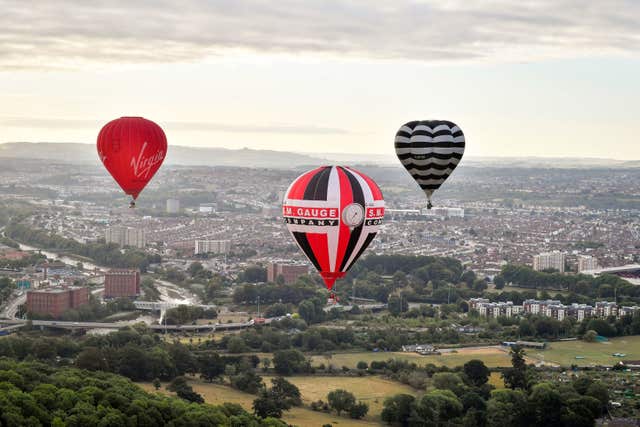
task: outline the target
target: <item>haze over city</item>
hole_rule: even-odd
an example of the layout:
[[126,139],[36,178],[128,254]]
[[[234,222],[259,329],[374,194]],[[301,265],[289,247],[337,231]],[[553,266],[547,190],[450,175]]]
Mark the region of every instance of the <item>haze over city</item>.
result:
[[298,1],[260,2],[114,2],[98,4],[66,0],[48,6],[5,0],[2,7],[0,57],[0,142],[31,141],[94,143],[98,129],[108,120],[123,115],[150,116],[164,127],[172,145],[265,149],[313,153],[334,152],[393,154],[391,141],[399,125],[412,118],[454,118],[466,132],[469,156],[601,157],[627,160],[640,158],[638,110],[640,64],[637,58],[640,36],[636,19],[640,6],[636,1],[584,2],[571,0],[528,2],[513,1],[479,2],[440,1],[354,2],[339,0],[317,3]]

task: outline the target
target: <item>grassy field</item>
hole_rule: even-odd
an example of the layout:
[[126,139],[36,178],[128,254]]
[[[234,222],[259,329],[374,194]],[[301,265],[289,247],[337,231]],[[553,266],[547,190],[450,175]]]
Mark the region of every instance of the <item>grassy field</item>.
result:
[[[368,416],[366,420],[353,420],[335,415],[321,412],[316,412],[306,408],[293,408],[284,414],[283,419],[288,423],[302,427],[316,427],[325,424],[332,424],[340,426],[352,426],[359,427],[380,425],[372,417]],[[199,380],[195,380],[190,382],[194,390],[203,396],[207,403],[216,404],[221,404],[225,402],[237,403],[243,406],[248,411],[252,412],[252,404],[255,396],[250,394],[244,393],[224,385],[206,383]],[[149,392],[154,393],[155,389],[151,383],[137,383],[140,387]],[[165,389],[167,384],[163,383],[162,387],[158,392],[169,395],[174,395]],[[308,399],[301,387],[301,391],[306,405]],[[335,381],[342,379],[334,378],[331,379]],[[313,376],[306,379],[314,380]],[[346,384],[341,386],[348,389]],[[290,381],[296,378],[288,378]],[[322,399],[326,401],[326,395]],[[306,378],[299,377],[302,380]],[[402,385],[398,384],[401,389]]]
[[[358,400],[361,400],[369,405],[369,412],[366,419],[371,421],[379,419],[385,397],[400,393],[411,394],[416,394],[416,391],[410,387],[396,382],[373,376],[355,377],[306,377],[302,376],[300,377],[287,377],[287,380],[293,383],[299,388],[302,395],[304,404],[307,405],[314,401],[320,400],[327,401],[326,395],[330,392],[337,389],[344,389],[354,394]],[[270,377],[264,377],[265,383],[270,384]]]
[[338,368],[345,366],[354,369],[359,361],[364,361],[369,364],[373,361],[382,361],[394,358],[413,362],[419,365],[425,365],[431,363],[438,365],[443,365],[451,367],[460,366],[472,359],[480,359],[489,367],[506,367],[511,365],[510,357],[508,353],[500,349],[494,348],[475,348],[471,349],[458,349],[456,353],[444,353],[438,356],[422,356],[415,353],[393,352],[371,352],[343,353],[333,354],[331,358],[327,358],[324,356],[312,356],[314,366],[322,363],[326,365],[331,364]]
[[[588,366],[600,364],[605,365],[612,365],[622,360],[640,360],[640,336],[630,336],[626,337],[615,338],[603,343],[588,343],[581,341],[575,341],[557,342],[549,343],[547,349],[542,351],[530,349],[527,350],[527,355],[531,358],[564,366],[569,366],[573,364],[580,366]],[[626,357],[614,357],[612,353],[625,353]],[[576,359],[576,356],[584,358]]]

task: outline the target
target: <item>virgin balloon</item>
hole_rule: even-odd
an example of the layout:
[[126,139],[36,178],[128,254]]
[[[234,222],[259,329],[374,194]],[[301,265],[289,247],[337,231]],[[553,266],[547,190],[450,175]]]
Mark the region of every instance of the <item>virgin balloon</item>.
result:
[[167,140],[164,132],[156,123],[141,117],[122,117],[106,124],[101,130],[97,139],[97,148],[100,159],[106,168],[125,193],[132,197],[130,207],[135,207],[135,201],[139,195],[160,167],[163,162],[167,152]]
[[403,165],[426,194],[428,201],[428,209],[432,208],[431,198],[435,190],[439,189],[457,166],[463,156],[465,147],[465,138],[461,129],[454,122],[437,120],[428,120],[424,121],[412,121],[405,124],[397,131],[395,138],[395,148],[397,156]]
[[378,186],[371,178],[349,167],[333,166],[323,166],[305,173],[297,178],[289,187],[284,197],[283,206],[283,214],[286,225],[297,244],[318,271],[331,294],[330,301],[336,302],[332,289],[336,280],[343,277],[374,239],[384,216],[384,202],[382,194]]

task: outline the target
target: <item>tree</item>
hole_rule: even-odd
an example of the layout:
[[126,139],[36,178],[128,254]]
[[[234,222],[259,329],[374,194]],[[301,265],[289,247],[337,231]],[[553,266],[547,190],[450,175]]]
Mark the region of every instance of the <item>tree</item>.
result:
[[335,410],[339,416],[344,411],[348,411],[355,405],[356,401],[355,396],[351,393],[342,389],[338,389],[328,393],[327,397],[328,403],[331,409]]
[[302,319],[304,319],[309,325],[315,321],[316,315],[315,309],[315,305],[312,301],[308,300],[304,300],[299,304],[298,309],[298,313]]
[[107,361],[104,355],[100,349],[95,347],[87,347],[79,353],[75,361],[76,366],[81,369],[86,369],[96,371],[104,371],[108,370]]
[[607,337],[612,337],[618,335],[615,329],[610,323],[603,319],[593,319],[588,322],[587,326],[587,330],[594,330],[600,335]]
[[524,357],[525,352],[523,348],[519,346],[512,346],[510,351],[512,360],[512,368],[506,369],[502,375],[506,386],[512,389],[518,389],[516,388],[527,389],[528,387],[526,363]]
[[451,420],[461,415],[463,410],[463,406],[454,393],[448,390],[435,390],[424,395],[420,401],[416,405],[410,421],[411,424],[416,425],[442,426],[447,424]]
[[583,336],[583,340],[586,342],[595,342],[597,338],[598,335],[596,331],[592,330],[588,330]]
[[360,370],[364,370],[368,369],[368,365],[367,362],[363,361],[359,361],[357,364],[356,368]]
[[495,288],[500,290],[504,288],[505,286],[505,282],[504,278],[500,275],[498,275],[494,278],[494,282]]
[[501,390],[495,390],[491,393],[491,397],[487,403],[487,426],[518,427],[524,425],[523,420],[527,420],[526,408],[527,410],[527,395],[521,390],[517,390],[503,389]]
[[586,392],[586,396],[592,397],[596,399],[600,402],[601,408],[601,412],[605,412],[609,401],[609,392],[607,387],[603,383],[598,381],[594,381],[593,383],[589,385]]
[[159,378],[154,378],[153,383],[153,385],[156,391],[158,391],[161,387],[161,383]]
[[227,350],[231,353],[244,353],[250,350],[249,349],[245,342],[241,337],[237,336],[232,336],[229,340],[227,344]]
[[244,392],[252,394],[257,394],[260,390],[264,388],[264,384],[262,378],[258,375],[252,370],[248,370],[235,375],[230,378],[232,387]]
[[167,389],[176,393],[178,397],[179,397],[190,402],[199,403],[204,403],[202,396],[195,392],[192,388],[188,383],[186,378],[182,376],[178,376],[169,385]]
[[404,312],[408,311],[408,302],[405,296],[401,294],[399,296],[394,294],[388,298],[388,307],[389,311],[393,316],[397,316]]
[[398,425],[405,427],[408,426],[412,408],[415,401],[415,397],[407,394],[398,394],[391,397],[385,398],[384,405],[381,415],[382,420],[389,424]]
[[253,402],[253,410],[256,415],[262,418],[272,417],[277,418],[281,417],[284,409],[289,409],[284,407],[283,403],[279,400],[277,396],[269,391],[262,390],[257,398]]
[[449,390],[457,395],[461,395],[464,391],[465,387],[463,382],[459,375],[449,372],[440,372],[433,375],[432,380],[434,387],[441,390]]
[[360,419],[364,417],[368,413],[369,407],[366,403],[362,402],[358,402],[351,406],[349,410],[349,414],[350,418],[355,419]]
[[463,369],[464,372],[467,377],[474,386],[480,387],[488,382],[490,371],[482,361],[477,359],[474,359],[464,364]]
[[561,416],[563,404],[561,396],[555,388],[550,383],[541,383],[534,386],[528,399],[530,406],[533,410],[535,421],[534,425],[545,426],[551,426],[562,425]]
[[272,386],[270,391],[281,401],[286,402],[290,406],[298,406],[302,405],[301,394],[297,386],[296,386],[282,377],[276,377],[271,380]]
[[215,379],[223,375],[225,371],[225,362],[223,358],[217,353],[212,353],[210,352],[205,354],[199,358],[199,364],[200,368],[201,376],[205,381],[211,382]]
[[309,363],[301,351],[290,349],[292,350],[279,350],[274,353],[273,362],[275,371],[281,375],[290,375],[294,373],[304,373],[309,371],[310,367]]

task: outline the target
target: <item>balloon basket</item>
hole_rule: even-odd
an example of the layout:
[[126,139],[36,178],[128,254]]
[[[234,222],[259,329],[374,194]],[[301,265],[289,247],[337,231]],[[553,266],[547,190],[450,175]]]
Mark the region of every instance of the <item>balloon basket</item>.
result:
[[131,209],[136,207],[136,204],[134,200],[131,200],[129,204],[129,208]]

